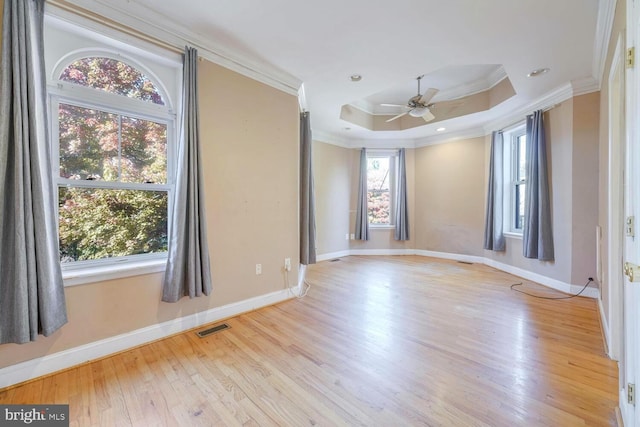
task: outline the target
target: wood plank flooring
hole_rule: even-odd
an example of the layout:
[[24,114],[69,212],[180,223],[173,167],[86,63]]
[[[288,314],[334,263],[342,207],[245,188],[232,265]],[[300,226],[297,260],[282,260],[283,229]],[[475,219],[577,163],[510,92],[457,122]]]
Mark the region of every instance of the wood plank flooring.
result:
[[[510,290],[509,285],[523,280],[483,265],[468,265],[451,261],[409,256],[387,257],[350,257],[309,267],[307,278],[312,287],[305,299],[296,299],[227,320],[232,328],[201,339],[191,331],[0,392],[0,403],[69,403],[71,426],[343,426],[616,426],[614,409],[617,405],[617,365],[605,356],[595,300],[583,298],[553,301],[532,298]],[[562,295],[525,280],[525,289],[544,296]]]

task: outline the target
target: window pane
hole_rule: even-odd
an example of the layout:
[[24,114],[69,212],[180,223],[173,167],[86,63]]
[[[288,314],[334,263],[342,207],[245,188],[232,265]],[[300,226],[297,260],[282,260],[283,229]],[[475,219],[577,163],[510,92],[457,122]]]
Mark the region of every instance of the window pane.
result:
[[167,158],[166,151],[167,147],[166,136],[167,129],[166,125],[146,120],[128,117],[122,117],[121,123],[122,127],[121,181],[126,182],[149,183],[166,183],[166,170]]
[[367,158],[367,176],[368,216],[370,224],[390,224],[391,212],[390,179],[390,157],[381,157],[379,158]]
[[160,105],[164,105],[161,95],[149,78],[138,70],[121,61],[103,57],[87,57],[75,61],[65,68],[60,76],[61,80],[132,98],[138,99]]
[[525,180],[526,174],[526,134],[518,136],[517,141],[517,180],[520,181]]
[[69,187],[59,187],[59,216],[60,256],[62,262],[99,259],[120,256],[167,251],[167,209],[168,193],[161,191],[116,190],[106,189],[92,189]]
[[82,179],[114,181],[118,179],[118,115],[91,109],[64,104],[59,104],[59,133],[60,177],[72,179]]
[[97,110],[60,103],[59,111],[60,176],[68,179],[113,181],[162,184],[166,183],[167,147],[167,128],[166,124],[104,112]]
[[525,192],[526,184],[516,184],[516,201],[515,205],[516,209],[516,221],[515,228],[519,230],[523,229],[524,224],[525,206]]

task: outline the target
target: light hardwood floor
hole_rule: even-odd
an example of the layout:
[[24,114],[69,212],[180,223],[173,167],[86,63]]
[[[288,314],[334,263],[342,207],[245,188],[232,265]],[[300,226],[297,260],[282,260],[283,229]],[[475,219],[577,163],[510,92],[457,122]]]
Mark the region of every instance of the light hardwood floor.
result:
[[[510,290],[509,285],[522,280],[489,267],[413,256],[383,257],[351,257],[310,266],[307,277],[312,287],[305,299],[296,299],[227,320],[231,328],[202,339],[188,332],[0,392],[0,403],[70,403],[71,426],[233,426],[365,425],[370,426],[616,426],[614,409],[617,405],[617,365],[605,356],[595,300],[584,298],[553,301],[532,298]],[[525,281],[527,290],[554,297],[559,293]]]

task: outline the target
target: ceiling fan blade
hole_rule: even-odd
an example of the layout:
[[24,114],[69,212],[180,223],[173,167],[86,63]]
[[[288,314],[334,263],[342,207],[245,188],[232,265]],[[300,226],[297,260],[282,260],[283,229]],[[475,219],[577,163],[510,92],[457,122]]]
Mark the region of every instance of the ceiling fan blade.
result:
[[386,120],[386,122],[390,122],[399,118],[409,113],[407,112],[403,112],[405,113],[402,113],[393,117],[390,119]]
[[422,116],[422,118],[426,121],[424,122],[429,122],[435,119],[435,117],[433,113],[431,111],[427,110]]
[[430,88],[425,91],[425,92],[420,99],[419,102],[423,104],[428,104],[431,99],[439,92],[439,90],[434,88]]
[[381,105],[379,106],[392,107],[408,107],[405,105],[395,104],[391,104],[383,103],[378,105]]

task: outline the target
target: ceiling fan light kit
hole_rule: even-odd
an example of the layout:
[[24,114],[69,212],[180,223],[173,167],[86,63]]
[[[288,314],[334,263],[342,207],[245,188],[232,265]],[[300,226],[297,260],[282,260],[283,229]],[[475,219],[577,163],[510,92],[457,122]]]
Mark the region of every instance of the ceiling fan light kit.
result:
[[[430,109],[434,104],[429,103],[432,98],[438,93],[439,89],[430,88],[426,90],[424,94],[421,94],[420,89],[420,85],[421,79],[425,76],[418,76],[416,79],[418,83],[418,91],[417,95],[410,98],[406,105],[402,105],[399,107],[408,108],[408,110],[385,121],[390,122],[408,114],[413,117],[417,118],[422,117],[427,122],[434,120],[436,118],[430,110]],[[394,106],[394,104],[381,104],[385,106]]]
[[428,111],[429,111],[427,107],[426,106],[424,107],[416,107],[409,111],[409,115],[410,115],[413,117],[421,117]]

